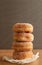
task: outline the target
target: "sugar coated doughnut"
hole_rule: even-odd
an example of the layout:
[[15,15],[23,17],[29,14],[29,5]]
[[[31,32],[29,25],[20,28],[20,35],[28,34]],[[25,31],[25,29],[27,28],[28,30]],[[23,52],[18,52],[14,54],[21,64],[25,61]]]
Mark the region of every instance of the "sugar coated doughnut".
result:
[[23,59],[32,58],[33,54],[33,52],[31,51],[27,51],[25,52],[14,52],[13,54],[13,58],[16,59],[20,60]]
[[26,41],[30,42],[34,40],[34,35],[31,33],[14,33],[13,38],[13,40],[18,41]]
[[17,23],[13,25],[13,31],[16,32],[33,32],[33,25],[29,23]]
[[12,46],[12,50],[13,49],[16,51],[30,51],[31,50],[32,52],[33,48],[33,43],[31,42],[13,42]]

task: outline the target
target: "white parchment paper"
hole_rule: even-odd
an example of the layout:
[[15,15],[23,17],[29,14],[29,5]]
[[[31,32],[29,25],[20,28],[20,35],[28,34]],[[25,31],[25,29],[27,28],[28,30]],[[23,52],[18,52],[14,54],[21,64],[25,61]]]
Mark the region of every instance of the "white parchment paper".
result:
[[34,55],[33,56],[33,57],[28,59],[18,60],[13,59],[6,56],[2,56],[4,57],[2,59],[11,63],[16,63],[21,64],[30,63],[38,59],[39,57],[39,52],[38,52]]

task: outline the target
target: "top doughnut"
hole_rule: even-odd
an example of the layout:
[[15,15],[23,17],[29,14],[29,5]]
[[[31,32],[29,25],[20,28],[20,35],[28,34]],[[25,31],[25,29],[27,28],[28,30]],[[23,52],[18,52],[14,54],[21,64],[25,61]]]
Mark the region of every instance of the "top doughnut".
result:
[[13,25],[13,31],[16,32],[33,32],[33,25],[29,23],[17,23]]

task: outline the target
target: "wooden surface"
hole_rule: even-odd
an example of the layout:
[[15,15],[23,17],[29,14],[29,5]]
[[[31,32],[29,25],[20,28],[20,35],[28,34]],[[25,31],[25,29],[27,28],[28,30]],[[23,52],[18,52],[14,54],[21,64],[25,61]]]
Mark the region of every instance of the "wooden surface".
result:
[[[11,57],[12,57],[13,51],[14,50],[0,50],[0,65],[19,65],[17,64],[13,64],[2,60],[2,57],[5,55]],[[26,65],[42,65],[42,49],[37,50],[39,49],[37,49],[33,51],[35,53],[39,51],[40,55],[39,59],[37,59],[37,60],[33,62],[28,64],[23,64]]]

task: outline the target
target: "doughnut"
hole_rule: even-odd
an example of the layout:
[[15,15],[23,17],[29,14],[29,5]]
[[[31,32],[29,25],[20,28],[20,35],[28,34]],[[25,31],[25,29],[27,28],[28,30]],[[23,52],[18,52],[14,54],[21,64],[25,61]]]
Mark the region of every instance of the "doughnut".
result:
[[14,50],[19,52],[20,51],[30,51],[31,50],[32,52],[33,48],[33,43],[31,42],[13,42],[12,46],[12,50],[13,48]]
[[17,23],[13,25],[13,31],[16,32],[33,32],[33,25],[29,23]]
[[33,54],[33,52],[31,51],[27,51],[25,52],[13,52],[13,58],[19,60],[30,58],[32,58]]
[[17,47],[24,47],[33,46],[33,43],[31,42],[18,42],[14,41],[12,44],[13,48],[14,46]]
[[25,51],[32,51],[34,49],[31,47],[32,48],[28,47],[14,47],[14,51],[19,51],[17,52],[22,51],[22,52]]
[[13,38],[13,40],[18,41],[26,41],[30,42],[34,40],[34,35],[31,33],[14,33]]

